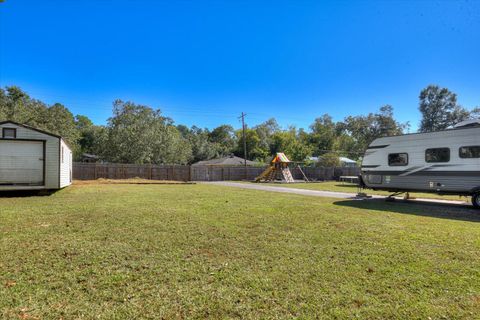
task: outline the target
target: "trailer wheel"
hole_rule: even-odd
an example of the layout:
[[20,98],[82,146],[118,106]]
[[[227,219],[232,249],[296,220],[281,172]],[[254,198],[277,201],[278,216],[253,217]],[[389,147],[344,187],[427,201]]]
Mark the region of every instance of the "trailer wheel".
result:
[[478,192],[472,195],[472,202],[473,206],[477,209],[480,209],[480,192]]

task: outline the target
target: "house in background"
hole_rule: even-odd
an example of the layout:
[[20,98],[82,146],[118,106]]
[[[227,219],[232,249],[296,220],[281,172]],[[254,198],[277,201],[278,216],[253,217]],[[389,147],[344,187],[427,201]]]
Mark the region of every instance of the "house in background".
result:
[[59,189],[70,185],[72,181],[72,151],[61,137],[29,126],[11,121],[2,121],[0,125],[0,191],[21,190],[36,190]]
[[87,163],[103,163],[103,162],[99,156],[91,154],[85,153],[84,153],[81,155],[80,162]]
[[[229,156],[215,159],[214,159],[196,162],[197,163],[192,164],[192,166],[244,166],[246,161],[242,158],[232,155]],[[257,166],[261,165],[260,163],[248,160],[246,162],[248,167],[249,166]]]
[[[339,157],[340,166],[343,167],[356,167],[358,166],[356,161],[345,157]],[[322,158],[320,157],[312,157],[314,156],[310,157],[309,156],[308,160],[313,162],[316,163]]]
[[345,157],[339,157],[340,163],[342,167],[356,167],[358,166],[356,161]]

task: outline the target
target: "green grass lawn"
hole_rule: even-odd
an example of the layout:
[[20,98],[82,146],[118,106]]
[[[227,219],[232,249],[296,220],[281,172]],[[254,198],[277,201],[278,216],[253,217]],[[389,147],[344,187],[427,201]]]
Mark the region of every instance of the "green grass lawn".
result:
[[219,318],[298,318],[351,319],[469,319],[480,318],[480,215],[469,208],[320,198],[207,185],[76,185],[46,197],[0,198],[0,319],[52,319]]
[[[302,182],[298,183],[262,183],[264,184],[274,186],[288,187],[295,188],[312,190],[331,191],[353,193],[357,193],[357,185],[345,182],[331,181],[326,181],[324,182],[316,182],[306,183]],[[463,197],[451,195],[440,195],[432,193],[410,193],[411,197],[423,198],[432,199],[442,199],[449,200],[470,201],[469,197]],[[392,192],[382,191],[377,191],[369,189],[365,189],[362,191],[372,195],[390,195]]]

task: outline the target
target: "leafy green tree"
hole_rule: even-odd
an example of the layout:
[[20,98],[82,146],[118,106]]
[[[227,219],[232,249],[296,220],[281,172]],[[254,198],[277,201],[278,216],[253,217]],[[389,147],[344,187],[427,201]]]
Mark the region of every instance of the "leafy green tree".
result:
[[233,153],[235,148],[236,142],[235,130],[232,126],[228,125],[222,125],[212,130],[209,134],[209,141],[213,144],[216,151],[216,154],[220,157],[229,155]]
[[406,125],[396,122],[393,116],[393,108],[389,105],[385,105],[380,108],[379,112],[375,113],[370,113],[365,116],[350,116],[344,119],[343,123],[339,124],[338,127],[342,127],[345,133],[352,138],[350,139],[345,138],[343,142],[345,144],[344,148],[350,153],[350,157],[357,159],[374,139],[381,137],[396,135],[402,134],[404,126]]
[[162,117],[159,110],[154,110],[146,106],[138,105],[131,102],[124,102],[120,100],[116,100],[113,105],[113,115],[108,121],[108,142],[109,148],[106,154],[109,160],[113,162],[142,164],[145,163],[151,163],[153,159],[151,144],[154,138],[154,127],[158,122],[162,123],[165,121]]
[[472,118],[476,118],[476,119],[480,118],[480,106],[478,106],[474,108],[470,111],[470,117]]
[[77,115],[75,118],[75,124],[78,131],[79,135],[78,143],[79,147],[77,154],[77,159],[84,153],[94,154],[100,156],[104,155],[108,147],[107,143],[108,133],[104,126],[98,126],[94,125],[92,121],[88,117],[81,115]]
[[290,127],[288,131],[279,131],[275,132],[272,136],[272,142],[270,151],[272,155],[278,152],[284,152],[291,161],[303,161],[312,154],[312,149],[309,145],[304,143],[300,138],[299,133],[295,127]]
[[2,88],[2,97],[1,101],[2,103],[0,107],[2,111],[1,112],[6,119],[14,121],[21,123],[27,123],[29,119],[33,113],[29,110],[31,100],[29,96],[18,87],[16,86],[10,86],[3,90]]
[[63,137],[72,148],[73,152],[77,152],[78,147],[77,142],[80,137],[79,131],[77,129],[74,116],[66,107],[59,103],[55,103],[55,104],[48,108],[46,114],[46,119],[44,125],[40,127],[42,127],[48,131],[59,135]]
[[333,149],[333,148],[337,134],[336,130],[336,126],[331,116],[327,114],[325,114],[320,117],[315,119],[314,123],[310,127],[311,133],[309,139],[309,143],[313,148],[313,154],[318,156],[323,154]]
[[115,162],[141,164],[146,163],[165,164],[172,163],[187,164],[191,157],[191,147],[174,125],[172,120],[162,116],[160,110],[155,110],[147,106],[137,105],[131,102],[124,102],[120,100],[115,100],[113,108],[113,115],[108,121],[108,149],[106,155],[110,161]]
[[363,153],[363,151],[357,151],[356,148],[356,143],[355,139],[351,136],[347,134],[343,133],[340,133],[336,138],[334,143],[333,150],[335,150],[338,156],[344,156],[353,159],[358,159]]
[[2,118],[20,123],[35,126],[46,130],[45,125],[48,120],[46,115],[47,111],[47,105],[38,100],[32,99],[26,93],[16,86],[8,86],[4,89],[0,89],[0,115]]
[[76,115],[75,118],[75,124],[77,129],[81,131],[82,130],[90,128],[93,126],[93,122],[86,116],[82,115]]
[[379,112],[375,114],[375,118],[373,132],[374,137],[381,137],[397,135],[402,134],[405,126],[404,124],[401,124],[394,119],[393,111],[393,107],[390,105],[385,105],[380,108]]
[[152,144],[152,159],[151,163],[160,164],[188,164],[192,158],[192,148],[188,141],[182,137],[181,133],[177,130],[175,126],[170,124],[166,125],[159,125],[155,127],[155,133],[154,135],[155,139]]
[[204,160],[208,160],[214,158],[218,156],[217,151],[213,143],[209,141],[209,132],[207,129],[203,129],[193,126],[190,130],[190,134],[188,135],[188,139],[190,143],[192,150],[193,162],[196,162]]
[[3,88],[0,88],[0,119],[4,120],[7,119],[7,110],[8,98],[6,92]]
[[422,115],[419,131],[422,132],[427,132],[443,130],[463,120],[468,119],[469,115],[469,112],[457,104],[457,95],[446,88],[441,88],[436,85],[430,85],[422,90],[419,97],[419,109]]
[[[265,161],[269,156],[269,150],[264,149],[261,145],[261,141],[256,130],[248,128],[246,128],[245,134],[246,138],[247,152],[247,159],[252,160],[261,161]],[[243,134],[240,128],[236,133],[237,146],[235,150],[235,155],[243,158]]]
[[210,134],[209,129],[202,129],[195,126],[189,128],[183,125],[178,125],[177,129],[186,140],[189,144],[192,152],[190,162],[193,163],[200,161],[207,160],[220,156],[218,152],[217,147],[214,143],[209,140]]
[[270,118],[270,119],[252,128],[257,132],[257,134],[260,140],[258,147],[262,150],[266,151],[270,149],[270,146],[272,142],[272,136],[277,132],[281,131],[281,129],[277,122],[274,118]]
[[316,164],[316,166],[321,167],[336,167],[340,166],[340,162],[339,155],[335,152],[329,152],[327,153],[326,153],[321,156]]

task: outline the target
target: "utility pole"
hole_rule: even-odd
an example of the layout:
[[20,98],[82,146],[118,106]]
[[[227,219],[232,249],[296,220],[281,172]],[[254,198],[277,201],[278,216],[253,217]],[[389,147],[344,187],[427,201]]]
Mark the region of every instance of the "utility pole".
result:
[[246,114],[243,112],[242,112],[240,117],[242,122],[242,130],[243,140],[244,158],[245,176],[245,180],[247,177],[247,150],[245,126],[245,118]]

